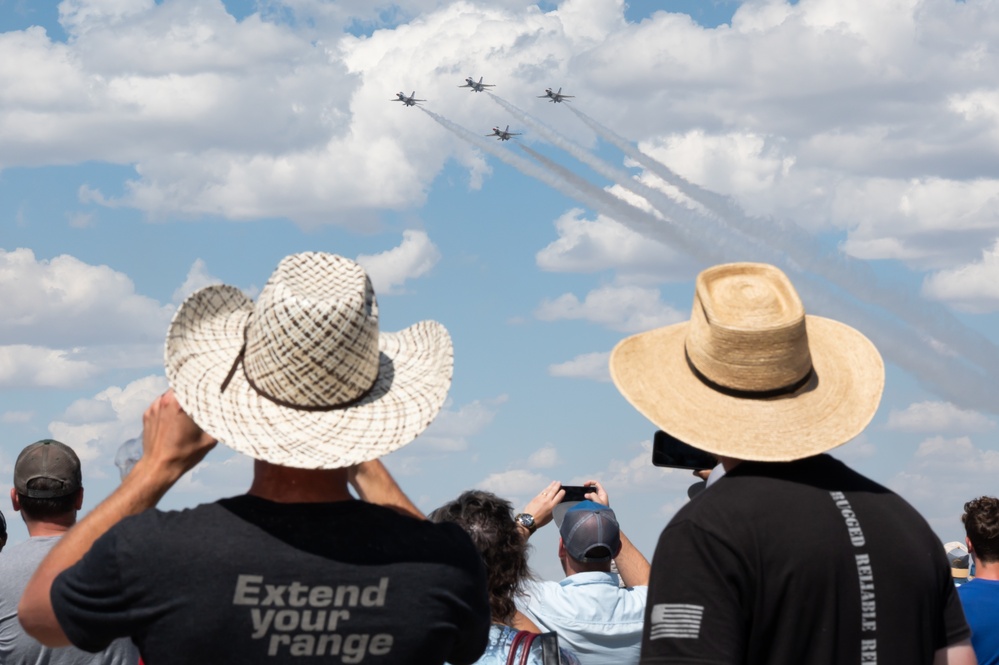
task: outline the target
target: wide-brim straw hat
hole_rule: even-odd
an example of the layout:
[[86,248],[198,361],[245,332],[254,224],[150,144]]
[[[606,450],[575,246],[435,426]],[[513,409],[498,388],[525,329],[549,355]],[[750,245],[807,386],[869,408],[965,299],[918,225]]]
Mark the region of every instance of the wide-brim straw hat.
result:
[[614,383],[627,400],[658,427],[686,443],[717,455],[756,461],[790,461],[825,452],[854,438],[866,427],[877,411],[884,385],[884,362],[874,345],[859,331],[834,320],[805,314],[800,298],[785,274],[771,264],[739,263],[716,266],[703,271],[697,278],[691,320],[639,334],[621,341],[611,353],[610,370]]
[[282,466],[312,469],[340,468],[383,456],[412,441],[430,424],[443,405],[452,379],[453,349],[448,331],[436,321],[423,321],[396,333],[379,332],[377,303],[371,283],[362,267],[347,258],[325,253],[302,253],[283,258],[255,302],[232,286],[211,286],[193,293],[176,312],[167,335],[165,355],[166,374],[181,406],[202,429],[232,448],[254,458]]

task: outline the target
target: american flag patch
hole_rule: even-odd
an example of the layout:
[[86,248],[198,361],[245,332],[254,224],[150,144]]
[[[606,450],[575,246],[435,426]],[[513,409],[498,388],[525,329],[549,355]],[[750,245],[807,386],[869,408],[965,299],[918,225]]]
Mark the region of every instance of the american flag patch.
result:
[[650,640],[665,638],[698,639],[704,607],[690,604],[655,604],[651,610],[650,619],[651,625],[649,635]]

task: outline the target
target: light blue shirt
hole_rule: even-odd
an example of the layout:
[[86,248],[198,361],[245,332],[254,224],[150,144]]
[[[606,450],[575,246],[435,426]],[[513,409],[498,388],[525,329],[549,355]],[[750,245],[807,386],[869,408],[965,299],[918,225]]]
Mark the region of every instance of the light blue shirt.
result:
[[581,665],[626,665],[639,663],[643,623],[648,587],[620,588],[618,575],[604,572],[586,572],[570,576],[559,582],[533,582],[525,585],[526,596],[517,598],[517,607],[542,629],[558,632],[560,644],[565,645],[575,653]]

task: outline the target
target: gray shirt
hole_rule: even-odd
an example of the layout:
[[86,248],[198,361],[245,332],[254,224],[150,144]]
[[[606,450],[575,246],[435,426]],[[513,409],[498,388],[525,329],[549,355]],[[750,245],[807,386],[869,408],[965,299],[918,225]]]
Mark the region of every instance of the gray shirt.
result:
[[33,537],[25,542],[5,548],[0,555],[0,664],[35,665],[135,665],[138,661],[138,651],[129,639],[117,640],[104,651],[94,654],[71,647],[52,649],[45,647],[23,632],[17,617],[17,607],[24,589],[37,567],[58,540],[59,536]]

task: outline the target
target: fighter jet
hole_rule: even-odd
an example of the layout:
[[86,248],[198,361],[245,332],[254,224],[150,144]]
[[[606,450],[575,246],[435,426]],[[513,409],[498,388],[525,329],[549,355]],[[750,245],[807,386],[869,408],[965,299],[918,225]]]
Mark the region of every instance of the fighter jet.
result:
[[558,91],[554,93],[551,88],[546,88],[545,95],[538,96],[538,98],[547,98],[554,103],[558,103],[563,101],[568,98],[572,98],[575,96],[561,94],[561,86]]
[[390,101],[395,101],[402,102],[406,106],[415,106],[419,102],[423,102],[428,101],[423,99],[415,99],[415,90],[410,96],[406,96],[403,92],[397,92],[397,98]]
[[483,91],[489,87],[495,87],[495,84],[484,84],[482,76],[477,83],[472,77],[465,77],[466,84],[457,87],[464,88],[470,88],[470,91],[479,92]]
[[510,132],[508,124],[504,130],[500,130],[498,127],[494,127],[491,134],[484,135],[490,137],[495,136],[501,141],[507,141],[513,136],[521,135],[521,133]]

